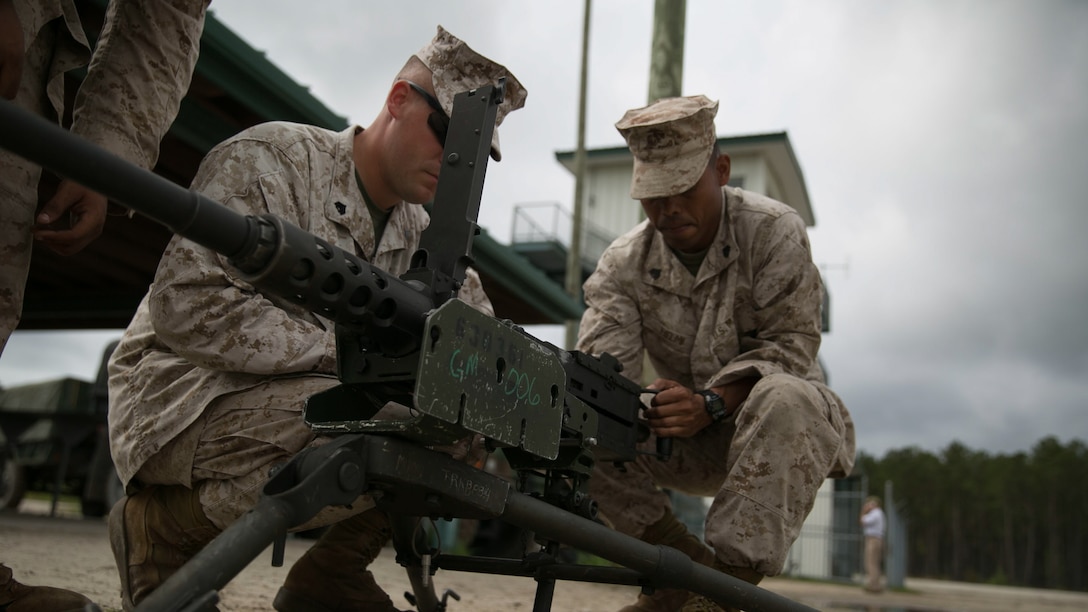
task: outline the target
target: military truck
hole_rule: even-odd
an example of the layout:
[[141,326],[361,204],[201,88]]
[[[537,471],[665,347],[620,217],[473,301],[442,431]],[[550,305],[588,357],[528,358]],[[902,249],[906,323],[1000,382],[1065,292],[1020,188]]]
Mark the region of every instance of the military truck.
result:
[[0,388],[0,509],[17,508],[27,491],[42,491],[51,494],[51,514],[56,514],[60,495],[72,495],[80,498],[82,514],[87,517],[102,517],[123,494],[108,448],[107,416],[108,410],[106,362],[116,345],[116,341],[106,347],[94,383],[70,377]]

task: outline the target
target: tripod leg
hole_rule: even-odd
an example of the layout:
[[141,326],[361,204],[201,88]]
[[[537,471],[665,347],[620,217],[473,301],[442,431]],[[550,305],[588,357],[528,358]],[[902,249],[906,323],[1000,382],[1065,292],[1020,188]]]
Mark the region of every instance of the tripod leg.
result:
[[533,612],[550,612],[552,605],[555,587],[555,578],[537,578],[537,585],[534,602]]
[[440,603],[435,592],[433,583],[430,579],[429,568],[424,568],[423,560],[417,552],[416,537],[416,528],[421,518],[395,513],[390,513],[390,521],[392,528],[394,546],[397,553],[397,562],[406,569],[412,589],[410,600],[420,612],[440,612],[444,607],[444,603]]
[[351,448],[352,443],[365,448],[365,438],[361,436],[345,436],[336,442],[300,453],[272,476],[255,508],[245,514],[213,540],[139,604],[137,610],[176,612],[185,609],[193,602],[200,602],[208,594],[219,590],[278,538],[283,537],[290,528],[302,524],[328,505],[345,505],[358,497],[363,489],[364,464],[359,454]]

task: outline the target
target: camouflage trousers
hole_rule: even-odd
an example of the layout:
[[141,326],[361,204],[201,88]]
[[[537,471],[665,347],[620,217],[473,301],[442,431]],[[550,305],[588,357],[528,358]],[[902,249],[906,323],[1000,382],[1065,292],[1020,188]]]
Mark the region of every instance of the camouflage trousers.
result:
[[[768,577],[781,573],[790,548],[815,501],[817,491],[828,475],[846,475],[853,466],[855,447],[853,423],[840,398],[825,386],[783,374],[762,377],[733,417],[708,427],[691,438],[674,439],[671,460],[664,462],[645,454],[621,470],[610,464],[596,466],[588,487],[602,514],[619,531],[637,537],[672,509],[663,488],[713,498],[705,522],[705,538],[723,564],[751,568]],[[639,449],[651,453],[657,440],[652,435]]]
[[30,266],[33,242],[32,231],[34,219],[39,168],[8,152],[0,150],[0,217],[3,221],[0,225],[0,355],[20,321],[27,277]]
[[[305,448],[319,446],[332,441],[334,437],[317,435],[304,423],[302,409],[307,397],[339,384],[338,380],[324,375],[270,380],[254,388],[221,396],[209,404],[200,417],[177,437],[169,441],[140,468],[134,479],[136,487],[150,485],[182,485],[196,489],[205,514],[218,528],[224,529],[255,506],[274,468],[287,462]],[[374,507],[373,498],[364,494],[349,506],[326,507],[310,520],[293,530],[304,530],[329,525]],[[482,454],[482,440],[478,436],[461,440],[452,445],[436,448],[459,460],[476,463]],[[391,419],[401,407],[391,403],[374,418],[381,418],[388,413]]]
[[[0,245],[0,354],[20,321],[27,277],[31,260],[33,241],[32,233],[38,200],[38,185],[41,174],[41,167],[0,148]],[[45,115],[48,104],[45,94],[45,76],[55,39],[55,32],[50,28],[44,28],[26,51],[21,84],[14,102],[20,107],[40,115]]]

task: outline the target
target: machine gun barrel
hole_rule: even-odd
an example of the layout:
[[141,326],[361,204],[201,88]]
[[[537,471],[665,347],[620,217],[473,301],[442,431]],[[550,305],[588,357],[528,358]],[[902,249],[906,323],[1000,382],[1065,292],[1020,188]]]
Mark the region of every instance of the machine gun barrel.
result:
[[53,171],[62,176],[76,181],[163,224],[174,232],[232,258],[243,254],[254,239],[253,226],[245,217],[195,192],[188,190],[122,159],[50,122],[27,111],[6,100],[0,100],[0,146]]
[[173,232],[228,257],[246,281],[271,294],[283,296],[352,330],[394,327],[416,337],[422,333],[426,315],[434,306],[432,297],[420,291],[419,282],[411,286],[395,276],[272,215],[244,215],[202,195],[138,167],[73,134],[8,102],[0,99],[0,146],[84,185],[168,227]]

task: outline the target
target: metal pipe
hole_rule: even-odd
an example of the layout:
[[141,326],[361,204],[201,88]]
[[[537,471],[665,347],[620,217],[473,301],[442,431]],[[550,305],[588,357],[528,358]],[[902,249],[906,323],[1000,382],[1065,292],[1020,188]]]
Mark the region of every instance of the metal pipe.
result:
[[144,214],[165,225],[173,231],[229,257],[237,256],[256,238],[252,234],[255,228],[244,216],[222,205],[116,156],[52,123],[5,100],[0,100],[0,146]]
[[257,511],[251,511],[242,516],[217,538],[217,545],[205,547],[139,603],[137,609],[160,612],[178,612],[190,604],[222,588],[243,570],[267,548],[275,538],[286,533],[298,511],[287,501],[264,497]]
[[422,331],[426,313],[434,307],[431,298],[387,272],[296,227],[270,215],[247,216],[141,168],[7,101],[0,100],[0,146],[104,195],[164,225],[177,234],[228,257],[245,281],[276,295],[283,296],[350,329],[393,328],[417,335]]
[[[588,69],[588,53],[590,30],[591,0],[584,0],[583,33],[582,39],[577,142],[574,159],[575,189],[572,211],[572,232],[568,255],[565,282],[565,291],[578,303],[582,303],[582,242],[584,210],[583,202],[585,186],[586,158],[585,142]],[[566,322],[565,349],[573,349],[576,344],[579,321],[571,319]]]
[[658,587],[679,588],[703,594],[718,602],[741,608],[750,612],[815,612],[812,608],[697,563],[673,548],[648,544],[589,520],[562,511],[540,500],[521,494],[510,495],[501,519],[534,532],[538,537],[569,543],[577,543],[578,548],[645,574]]

